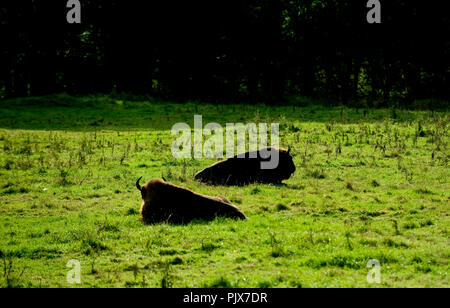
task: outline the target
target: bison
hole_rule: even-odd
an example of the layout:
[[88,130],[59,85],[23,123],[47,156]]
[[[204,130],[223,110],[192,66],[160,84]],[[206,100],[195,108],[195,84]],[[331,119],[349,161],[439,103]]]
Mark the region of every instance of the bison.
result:
[[222,196],[212,197],[196,193],[192,191],[172,184],[160,179],[152,179],[142,186],[139,183],[142,177],[136,181],[136,187],[141,193],[143,201],[140,210],[141,219],[145,222],[150,224],[162,222],[166,222],[176,224],[185,224],[195,219],[212,220],[219,216],[237,219],[246,219],[245,215],[226,198]]
[[284,180],[289,179],[291,175],[296,169],[289,149],[278,149],[271,147],[267,147],[259,150],[238,155],[216,163],[198,172],[194,177],[198,181],[214,185],[244,185],[252,183],[279,184]]

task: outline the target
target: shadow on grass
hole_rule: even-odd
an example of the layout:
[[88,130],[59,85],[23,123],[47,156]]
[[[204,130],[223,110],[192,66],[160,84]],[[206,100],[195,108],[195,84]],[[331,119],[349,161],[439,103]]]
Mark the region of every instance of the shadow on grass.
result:
[[175,123],[182,122],[187,123],[193,127],[194,114],[202,114],[204,124],[211,122],[217,122],[223,125],[227,123],[251,123],[259,120],[255,118],[255,113],[264,116],[264,122],[279,123],[282,116],[285,123],[280,123],[280,130],[298,131],[302,128],[295,126],[294,121],[305,123],[311,122],[356,124],[362,122],[374,122],[395,117],[395,121],[415,121],[424,117],[432,117],[432,111],[418,111],[383,109],[363,109],[343,107],[328,107],[319,102],[312,102],[308,105],[281,105],[271,106],[263,104],[252,105],[240,104],[229,105],[191,102],[179,103],[156,101],[149,97],[139,97],[140,101],[131,101],[119,99],[104,95],[76,97],[65,94],[56,94],[47,96],[10,99],[0,102],[0,129],[53,130],[94,131],[103,130],[170,130]]

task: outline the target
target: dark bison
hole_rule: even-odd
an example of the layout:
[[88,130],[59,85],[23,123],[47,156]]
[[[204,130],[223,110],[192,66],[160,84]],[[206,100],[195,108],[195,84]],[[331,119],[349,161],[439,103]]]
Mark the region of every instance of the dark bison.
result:
[[271,147],[260,149],[260,150],[238,155],[216,163],[202,170],[195,175],[195,179],[202,182],[214,185],[244,185],[252,183],[268,183],[279,184],[284,180],[289,179],[291,175],[296,170],[290,150],[278,149]]
[[152,179],[142,186],[139,183],[142,177],[137,180],[136,185],[137,189],[141,192],[142,199],[143,201],[140,210],[141,219],[147,223],[167,222],[177,224],[182,224],[187,223],[195,219],[212,220],[219,216],[238,219],[246,219],[245,215],[226,198],[222,196],[212,197],[195,193],[189,190],[172,184],[160,179]]

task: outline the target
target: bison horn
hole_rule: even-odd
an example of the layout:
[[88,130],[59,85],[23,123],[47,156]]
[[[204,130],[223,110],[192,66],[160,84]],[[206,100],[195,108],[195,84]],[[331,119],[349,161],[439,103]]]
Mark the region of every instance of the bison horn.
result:
[[139,191],[141,191],[142,188],[141,187],[139,183],[142,178],[142,175],[136,182],[136,186]]
[[288,146],[288,150],[287,154],[290,154],[291,148],[292,147]]

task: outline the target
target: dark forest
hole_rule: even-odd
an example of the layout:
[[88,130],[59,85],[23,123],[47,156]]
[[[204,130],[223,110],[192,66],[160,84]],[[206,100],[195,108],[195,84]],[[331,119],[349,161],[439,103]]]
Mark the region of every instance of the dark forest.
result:
[[428,1],[408,1],[400,0],[382,1],[382,24],[368,24],[366,1],[306,0],[170,1],[134,2],[114,0],[110,1],[81,1],[81,24],[69,24],[66,19],[67,12],[66,1],[19,1],[3,1],[0,10],[1,33],[2,41],[0,52],[0,93],[3,98],[44,95],[64,92],[74,95],[97,93],[130,93],[177,101],[191,100],[215,102],[261,102],[277,104],[296,96],[311,97],[351,106],[360,104],[381,107],[392,104],[408,106],[421,99],[441,100],[449,98],[450,51],[449,16],[445,9]]

